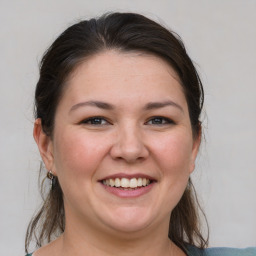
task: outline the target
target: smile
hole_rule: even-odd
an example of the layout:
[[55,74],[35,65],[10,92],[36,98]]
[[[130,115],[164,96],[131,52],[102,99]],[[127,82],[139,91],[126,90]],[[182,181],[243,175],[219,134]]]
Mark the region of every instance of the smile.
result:
[[150,179],[146,178],[138,177],[140,178],[130,178],[132,179],[124,178],[117,178],[113,179],[111,178],[103,180],[102,181],[103,184],[109,187],[114,187],[122,189],[134,189],[148,186],[152,181]]

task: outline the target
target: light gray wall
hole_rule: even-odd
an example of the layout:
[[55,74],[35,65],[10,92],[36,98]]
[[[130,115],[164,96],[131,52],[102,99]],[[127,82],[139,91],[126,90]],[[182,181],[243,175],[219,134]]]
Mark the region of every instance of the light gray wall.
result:
[[206,143],[203,143],[194,178],[200,199],[206,211],[210,227],[210,246],[231,246],[235,247],[256,246],[256,169],[255,165],[256,153],[256,37],[256,0],[217,0],[213,1],[187,0],[108,0],[104,1],[68,0],[21,1],[17,0],[6,1],[0,0],[0,47],[1,51],[0,64],[0,164],[1,168],[0,189],[0,254],[6,256],[23,255],[23,243],[26,226],[36,207],[40,202],[37,187],[37,177],[40,158],[32,138],[32,123],[33,94],[38,75],[38,63],[44,51],[58,34],[69,25],[81,18],[93,17],[107,11],[133,11],[142,13],[163,23],[179,33],[183,39],[192,58],[196,62],[204,84],[206,96],[204,120]]

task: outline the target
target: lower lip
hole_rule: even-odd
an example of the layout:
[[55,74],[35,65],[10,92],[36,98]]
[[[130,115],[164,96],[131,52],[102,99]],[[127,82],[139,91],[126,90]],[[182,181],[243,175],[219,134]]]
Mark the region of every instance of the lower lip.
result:
[[105,190],[119,197],[124,198],[133,198],[141,196],[147,193],[152,189],[155,184],[155,182],[152,182],[152,183],[144,187],[136,188],[138,189],[129,190],[119,189],[121,188],[107,186],[101,183]]

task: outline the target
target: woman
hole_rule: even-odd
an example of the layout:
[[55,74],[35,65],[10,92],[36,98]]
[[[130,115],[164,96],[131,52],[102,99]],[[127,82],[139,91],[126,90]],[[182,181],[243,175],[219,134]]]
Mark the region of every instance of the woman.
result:
[[[112,13],[99,18],[81,22],[70,27],[59,36],[43,57],[35,97],[35,114],[34,137],[51,181],[52,187],[41,209],[31,222],[27,232],[26,243],[26,252],[34,234],[39,248],[32,256],[79,255],[178,255],[216,255],[216,250],[206,249],[207,241],[201,233],[198,216],[199,206],[194,195],[190,175],[193,172],[201,138],[201,124],[199,119],[203,103],[203,89],[198,75],[179,38],[158,24],[138,14],[126,13]],[[234,255],[237,251],[222,249],[220,255]],[[242,255],[251,255],[249,249]]]

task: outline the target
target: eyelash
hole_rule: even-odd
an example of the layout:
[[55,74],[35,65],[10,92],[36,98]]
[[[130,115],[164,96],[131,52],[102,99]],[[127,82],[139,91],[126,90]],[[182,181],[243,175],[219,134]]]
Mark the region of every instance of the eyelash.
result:
[[155,123],[156,124],[151,123],[150,125],[163,125],[174,124],[174,121],[168,118],[159,116],[154,116],[156,117],[152,117],[145,123],[148,123],[154,120],[156,120],[154,121],[159,120],[156,122],[159,122],[160,119],[162,122],[164,121],[164,123]]
[[[81,124],[86,124],[98,126],[103,125],[107,125],[111,124],[110,122],[105,119],[106,118],[99,116],[100,117],[95,116],[97,117],[91,117],[86,119],[81,122]],[[144,124],[155,125],[163,125],[174,124],[174,121],[168,118],[159,116],[154,116],[156,117],[152,117]],[[157,122],[159,123],[149,123],[153,121],[153,120]],[[106,123],[102,124],[102,122],[103,121]],[[158,122],[160,121],[161,123]],[[93,123],[94,122],[96,123]]]
[[[107,125],[111,123],[107,121],[104,117],[97,116],[95,117],[91,117],[86,119],[81,122],[81,124],[95,125],[96,126]],[[107,122],[103,124],[102,125],[102,121]],[[93,123],[94,122],[96,123]]]

